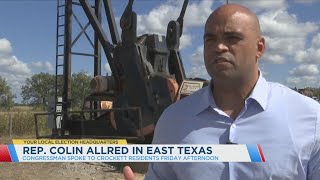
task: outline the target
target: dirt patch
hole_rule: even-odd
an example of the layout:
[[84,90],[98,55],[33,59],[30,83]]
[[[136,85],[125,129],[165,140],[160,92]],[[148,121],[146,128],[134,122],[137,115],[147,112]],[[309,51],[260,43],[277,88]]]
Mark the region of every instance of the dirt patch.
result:
[[[101,180],[105,179],[110,180],[117,180],[124,179],[122,173],[118,171],[115,167],[105,163],[0,163],[0,167],[1,171],[0,174],[1,179],[11,179],[36,180],[40,180],[47,179],[45,180],[57,179],[61,180],[64,179],[87,180]],[[136,179],[143,179],[144,175],[136,173]]]
[[[137,172],[142,172],[140,173],[136,173],[136,179],[143,179],[145,170],[147,169],[147,163],[102,163],[98,162],[94,163],[55,163],[49,162],[47,163],[0,163],[0,179],[4,179],[31,180],[44,180],[42,179],[48,180],[55,179],[62,180],[66,179],[81,180],[120,180],[124,179],[123,175],[121,171],[124,165],[129,165]],[[6,138],[0,137],[0,144],[11,144],[12,142],[11,138]]]

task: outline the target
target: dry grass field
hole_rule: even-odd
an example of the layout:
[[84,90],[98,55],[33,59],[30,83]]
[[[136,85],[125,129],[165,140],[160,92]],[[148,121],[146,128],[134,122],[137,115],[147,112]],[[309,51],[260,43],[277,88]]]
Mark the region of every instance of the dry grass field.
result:
[[[143,178],[147,168],[147,163],[132,163],[128,164],[122,163],[0,163],[0,179],[13,179],[34,180],[41,179],[53,180],[57,179],[61,180],[68,179],[82,180],[93,179],[98,179],[117,180],[124,179],[121,171],[124,165],[130,165],[135,171],[141,173],[136,173],[136,179],[143,179]],[[9,112],[0,112],[0,144],[11,144],[13,139],[35,139],[35,132],[34,113],[39,111],[27,106],[19,106],[14,108]],[[39,127],[41,136],[50,134],[51,130],[47,128],[47,117],[44,116],[39,119]]]
[[10,110],[14,112],[21,111],[32,111],[35,109],[31,106],[15,106]]
[[[11,137],[15,135],[20,136],[26,136],[35,135],[35,126],[34,115],[35,111],[29,111],[16,111],[4,112],[0,112],[0,137],[3,136],[7,136]],[[46,134],[50,133],[50,129],[48,129],[47,122],[47,117],[43,116],[39,118],[39,122],[38,126],[41,134]]]

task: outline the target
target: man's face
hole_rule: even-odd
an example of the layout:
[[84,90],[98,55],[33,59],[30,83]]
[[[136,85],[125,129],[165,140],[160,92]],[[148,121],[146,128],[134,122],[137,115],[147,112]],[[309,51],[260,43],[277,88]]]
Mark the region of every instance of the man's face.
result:
[[215,79],[221,79],[225,80],[230,79],[234,80],[241,79],[254,71],[258,71],[257,56],[258,46],[257,46],[259,38],[256,31],[252,21],[246,14],[236,12],[232,14],[218,13],[210,18],[205,26],[204,45],[204,57],[206,69],[211,77]]

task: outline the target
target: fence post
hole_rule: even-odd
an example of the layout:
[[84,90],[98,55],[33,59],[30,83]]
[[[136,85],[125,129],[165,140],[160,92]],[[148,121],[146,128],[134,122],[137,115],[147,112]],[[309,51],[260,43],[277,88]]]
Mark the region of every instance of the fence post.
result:
[[13,125],[12,120],[12,115],[13,114],[9,113],[9,137],[12,138],[12,123]]

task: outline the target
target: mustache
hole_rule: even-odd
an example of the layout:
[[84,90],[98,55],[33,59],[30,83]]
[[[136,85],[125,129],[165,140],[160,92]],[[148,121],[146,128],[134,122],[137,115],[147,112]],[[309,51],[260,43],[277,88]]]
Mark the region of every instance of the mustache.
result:
[[217,56],[213,59],[214,61],[214,63],[224,62],[228,62],[233,64],[233,62],[230,57],[229,57],[226,55],[219,55],[221,56]]

